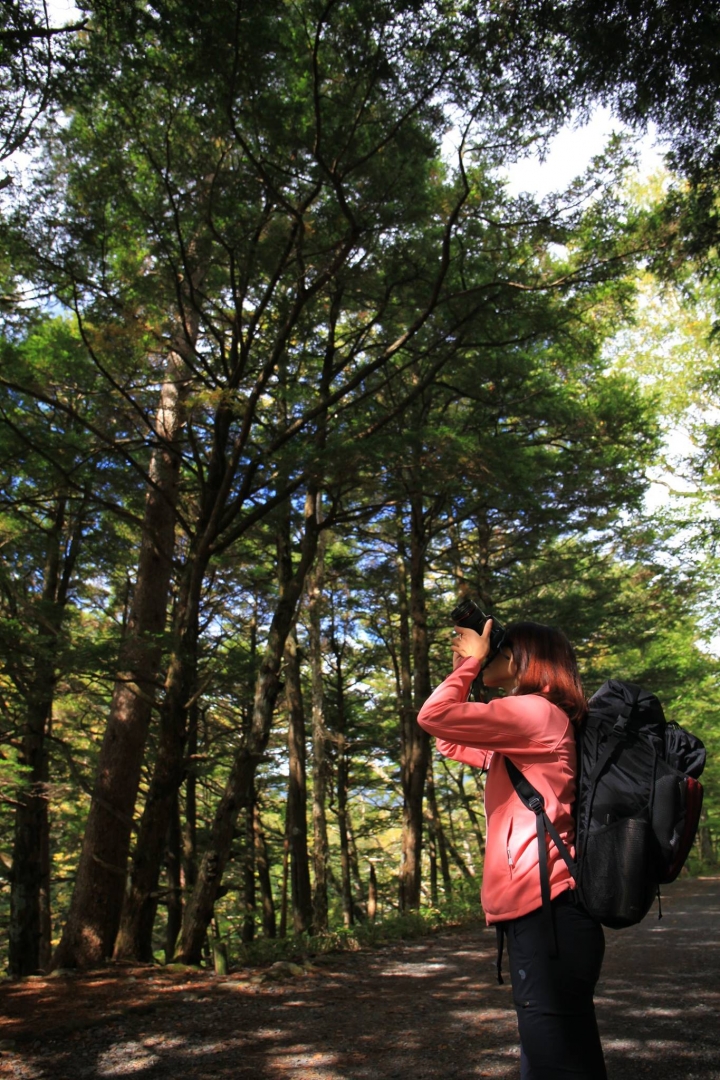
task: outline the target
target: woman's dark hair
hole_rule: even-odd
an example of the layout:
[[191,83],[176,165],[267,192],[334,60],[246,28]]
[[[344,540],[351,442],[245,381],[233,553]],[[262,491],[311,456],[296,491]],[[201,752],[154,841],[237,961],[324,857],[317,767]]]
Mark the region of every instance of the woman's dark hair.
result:
[[504,645],[511,650],[517,669],[517,684],[513,693],[519,695],[535,693],[543,696],[561,708],[574,723],[580,723],[586,715],[587,705],[578,670],[574,651],[564,633],[556,628],[529,621],[513,623],[507,627]]

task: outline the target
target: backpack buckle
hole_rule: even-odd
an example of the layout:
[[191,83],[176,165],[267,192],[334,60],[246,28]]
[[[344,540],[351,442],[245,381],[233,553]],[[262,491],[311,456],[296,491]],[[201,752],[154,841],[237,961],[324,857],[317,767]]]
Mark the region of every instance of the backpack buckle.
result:
[[619,737],[624,737],[627,731],[629,719],[628,715],[619,715],[613,727],[613,734]]
[[536,815],[541,814],[544,808],[544,801],[540,795],[536,793],[528,801],[528,806]]

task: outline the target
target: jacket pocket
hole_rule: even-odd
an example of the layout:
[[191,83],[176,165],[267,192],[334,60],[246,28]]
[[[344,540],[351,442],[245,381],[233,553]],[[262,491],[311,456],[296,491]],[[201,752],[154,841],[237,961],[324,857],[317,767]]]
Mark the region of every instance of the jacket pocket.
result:
[[512,878],[515,867],[515,862],[513,854],[513,835],[513,820],[511,817],[508,824],[505,842],[505,853],[508,869],[509,876]]

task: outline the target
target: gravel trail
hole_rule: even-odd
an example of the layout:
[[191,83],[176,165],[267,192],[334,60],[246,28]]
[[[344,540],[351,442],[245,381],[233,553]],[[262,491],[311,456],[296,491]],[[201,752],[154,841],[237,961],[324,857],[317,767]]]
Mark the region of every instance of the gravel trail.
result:
[[[111,970],[89,975],[0,984],[0,1078],[18,1080],[88,1080],[94,1078],[269,1080],[469,1080],[480,1077],[519,1078],[516,1026],[509,985],[497,986],[494,975],[495,934],[479,925],[367,952],[326,956],[304,971],[240,971],[222,979],[207,973],[173,972],[150,968]],[[653,911],[640,926],[621,932],[608,931],[606,960],[596,1002],[610,1080],[720,1080],[720,878],[681,881],[667,888],[661,922]]]

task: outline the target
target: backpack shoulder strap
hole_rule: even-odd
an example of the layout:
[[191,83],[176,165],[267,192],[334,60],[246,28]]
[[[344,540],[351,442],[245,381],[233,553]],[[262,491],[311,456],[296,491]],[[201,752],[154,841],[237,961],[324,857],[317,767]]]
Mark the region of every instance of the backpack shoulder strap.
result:
[[548,938],[551,944],[551,956],[557,955],[557,946],[551,904],[547,848],[545,836],[549,834],[575,881],[577,877],[577,868],[565,844],[545,811],[543,797],[509,758],[505,757],[506,768],[514,788],[524,805],[535,814],[538,846],[538,855],[541,889],[542,909],[548,932]]
[[[546,852],[546,846],[544,842],[545,830],[549,834],[574,879],[576,875],[576,864],[550,818],[546,813],[544,807],[544,798],[510,759],[505,757],[506,768],[514,788],[524,805],[536,815],[536,826],[538,830],[538,838],[542,840],[542,850]],[[542,865],[544,861],[547,870],[547,857],[543,860],[541,852],[540,864],[542,878]]]

